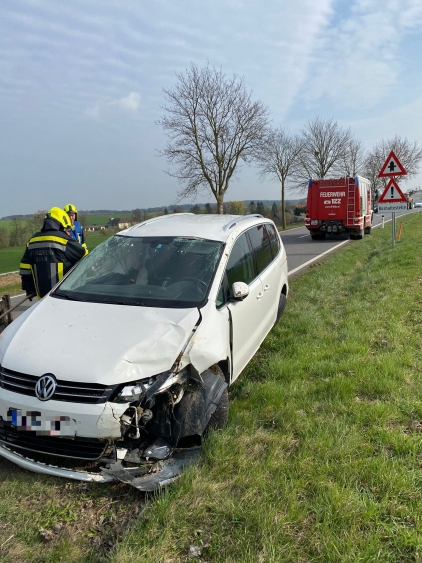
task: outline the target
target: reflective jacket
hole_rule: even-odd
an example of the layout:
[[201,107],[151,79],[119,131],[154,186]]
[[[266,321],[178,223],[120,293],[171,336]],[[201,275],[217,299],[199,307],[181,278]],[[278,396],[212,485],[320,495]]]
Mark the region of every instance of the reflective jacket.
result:
[[46,218],[41,231],[36,233],[29,241],[20,265],[20,273],[22,280],[22,288],[27,294],[36,293],[39,299],[45,296],[68,271],[88,252],[66,232],[59,228],[59,223],[51,218]]
[[73,227],[69,232],[70,236],[75,240],[79,242],[82,245],[86,247],[85,239],[84,234],[83,228],[80,222],[78,221],[74,221],[74,223]]

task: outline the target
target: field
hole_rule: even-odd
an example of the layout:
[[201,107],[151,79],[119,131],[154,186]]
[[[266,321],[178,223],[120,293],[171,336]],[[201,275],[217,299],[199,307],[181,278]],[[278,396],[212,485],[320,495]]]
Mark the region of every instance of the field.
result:
[[[87,227],[89,225],[96,225],[105,226],[109,220],[110,216],[109,214],[98,214],[93,215],[85,215]],[[0,221],[0,227],[5,227],[10,230],[13,224],[13,220],[4,219]],[[26,218],[17,219],[19,222],[23,223],[28,219]],[[121,217],[124,215],[120,214],[115,217]]]
[[[0,250],[0,273],[4,273],[18,271],[20,262],[25,250],[25,246],[21,247],[15,247],[3,249]],[[109,233],[103,235],[98,232],[88,232],[86,235],[86,240],[89,251],[93,249],[112,235]]]
[[267,563],[420,562],[422,558],[422,367],[422,306],[420,301],[422,256],[420,248],[421,214],[404,216],[402,241],[391,248],[391,227],[373,230],[373,234],[314,264],[306,273],[292,280],[286,313],[230,391],[230,419],[226,428],[210,435],[199,463],[188,469],[178,483],[155,495],[145,496],[126,485],[100,485],[69,482],[27,472],[0,458],[0,560],[5,563],[102,562],[182,563],[190,560],[189,553],[202,553],[198,560],[210,563]]

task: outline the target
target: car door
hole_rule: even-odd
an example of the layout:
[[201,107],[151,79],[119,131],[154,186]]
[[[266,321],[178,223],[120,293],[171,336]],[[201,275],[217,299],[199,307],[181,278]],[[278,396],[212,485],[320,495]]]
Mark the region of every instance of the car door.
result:
[[228,302],[227,306],[230,312],[232,327],[232,380],[236,379],[257,349],[263,339],[261,319],[262,315],[261,300],[264,294],[261,280],[255,271],[253,258],[246,234],[242,233],[235,242],[229,257],[226,269],[227,298],[231,298],[233,282],[242,282],[248,284],[250,294],[242,301]]
[[261,281],[263,289],[263,296],[260,302],[262,308],[259,331],[264,337],[269,331],[275,323],[280,294],[280,283],[281,277],[277,267],[277,257],[274,256],[276,247],[271,240],[272,233],[267,230],[265,224],[261,224],[253,227],[247,231],[254,254],[256,271]]

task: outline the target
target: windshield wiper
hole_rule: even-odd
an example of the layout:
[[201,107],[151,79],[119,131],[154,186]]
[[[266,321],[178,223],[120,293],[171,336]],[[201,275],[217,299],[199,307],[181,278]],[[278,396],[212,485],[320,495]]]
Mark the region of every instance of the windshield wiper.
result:
[[83,301],[82,299],[75,297],[67,295],[69,294],[60,293],[56,291],[52,295],[53,297],[57,297],[63,299],[71,300],[76,301]]

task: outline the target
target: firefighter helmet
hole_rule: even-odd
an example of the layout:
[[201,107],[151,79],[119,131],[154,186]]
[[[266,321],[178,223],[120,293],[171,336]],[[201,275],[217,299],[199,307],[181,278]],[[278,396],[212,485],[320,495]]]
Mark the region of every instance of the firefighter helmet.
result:
[[67,214],[71,213],[75,214],[75,220],[77,220],[77,215],[78,211],[76,207],[75,206],[71,204],[67,204],[66,206],[65,204],[64,210]]
[[69,217],[67,213],[62,209],[57,207],[53,207],[48,211],[46,216],[54,219],[59,222],[60,225],[65,229],[71,229],[72,225]]

